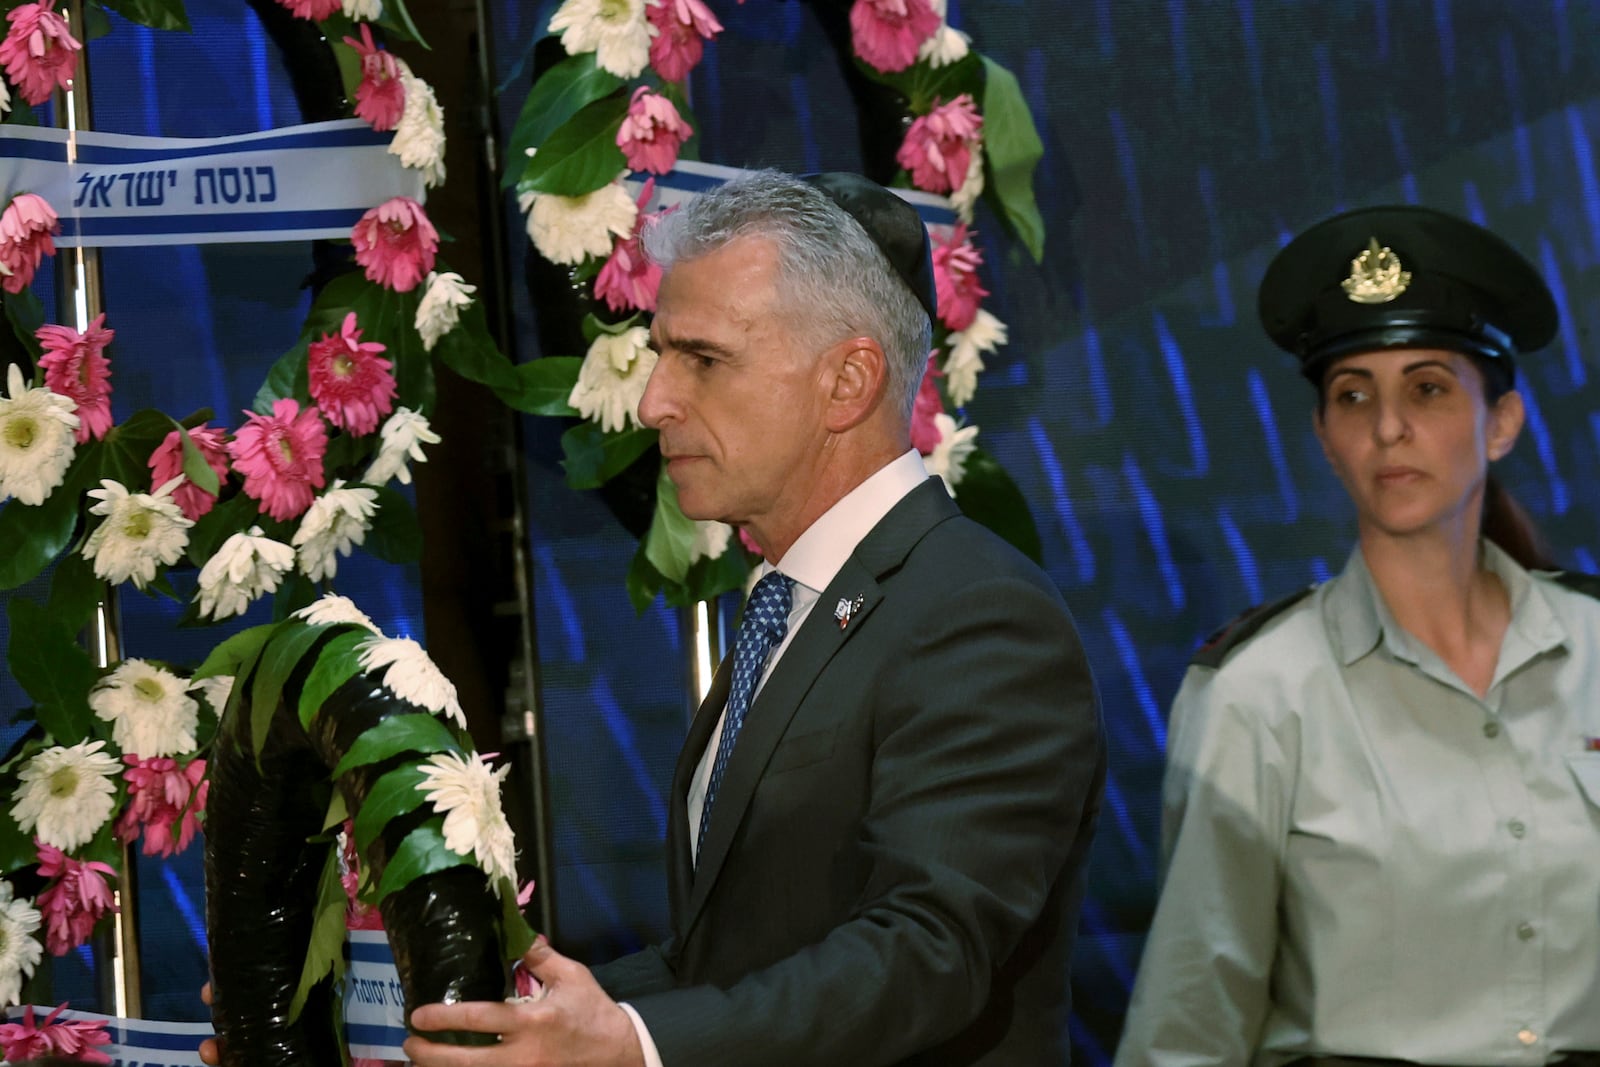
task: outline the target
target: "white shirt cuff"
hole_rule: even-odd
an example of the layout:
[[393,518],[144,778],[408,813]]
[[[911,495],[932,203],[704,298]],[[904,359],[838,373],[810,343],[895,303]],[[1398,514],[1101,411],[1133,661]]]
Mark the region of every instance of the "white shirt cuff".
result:
[[659,1053],[643,1020],[636,1010],[629,1003],[622,1002],[618,1005],[626,1012],[632,1023],[641,1046],[646,1067],[664,1067]]

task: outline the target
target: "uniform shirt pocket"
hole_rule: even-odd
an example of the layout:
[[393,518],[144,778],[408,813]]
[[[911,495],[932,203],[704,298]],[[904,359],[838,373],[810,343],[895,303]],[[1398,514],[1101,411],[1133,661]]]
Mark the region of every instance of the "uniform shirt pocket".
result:
[[1592,806],[1600,809],[1600,752],[1584,752],[1566,755],[1567,762],[1582,791]]

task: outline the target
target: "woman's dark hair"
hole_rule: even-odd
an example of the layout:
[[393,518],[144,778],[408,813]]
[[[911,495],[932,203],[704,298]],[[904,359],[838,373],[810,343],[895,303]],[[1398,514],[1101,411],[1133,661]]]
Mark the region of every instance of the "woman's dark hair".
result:
[[[1491,472],[1486,479],[1479,535],[1496,545],[1526,570],[1556,570],[1560,568],[1537,526],[1525,510]],[[1503,360],[1490,359],[1475,353],[1464,353],[1478,371],[1486,404],[1492,407],[1515,387],[1515,372],[1511,364]],[[1327,367],[1317,381],[1319,415],[1326,404]]]

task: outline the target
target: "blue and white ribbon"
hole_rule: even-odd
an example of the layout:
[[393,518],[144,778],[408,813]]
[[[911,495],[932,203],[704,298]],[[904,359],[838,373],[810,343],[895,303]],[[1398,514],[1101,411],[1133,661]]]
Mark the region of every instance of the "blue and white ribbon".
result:
[[213,139],[159,138],[8,125],[0,126],[0,207],[18,193],[31,192],[43,197],[60,216],[59,246],[126,246],[273,241],[344,237],[365,211],[394,196],[424,197],[422,172],[404,167],[387,149],[393,135],[374,131],[364,121],[351,119]]

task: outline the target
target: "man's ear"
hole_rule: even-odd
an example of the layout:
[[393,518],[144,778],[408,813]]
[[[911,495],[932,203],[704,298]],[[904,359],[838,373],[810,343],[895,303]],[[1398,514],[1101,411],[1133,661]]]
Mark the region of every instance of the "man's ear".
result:
[[841,433],[865,421],[880,405],[887,391],[889,374],[887,357],[879,343],[869,337],[854,337],[841,342],[828,352],[824,358],[831,371],[825,418],[826,429],[833,433]]
[[1489,408],[1486,436],[1486,449],[1487,457],[1491,462],[1502,458],[1511,451],[1525,422],[1525,406],[1519,391],[1510,390]]

